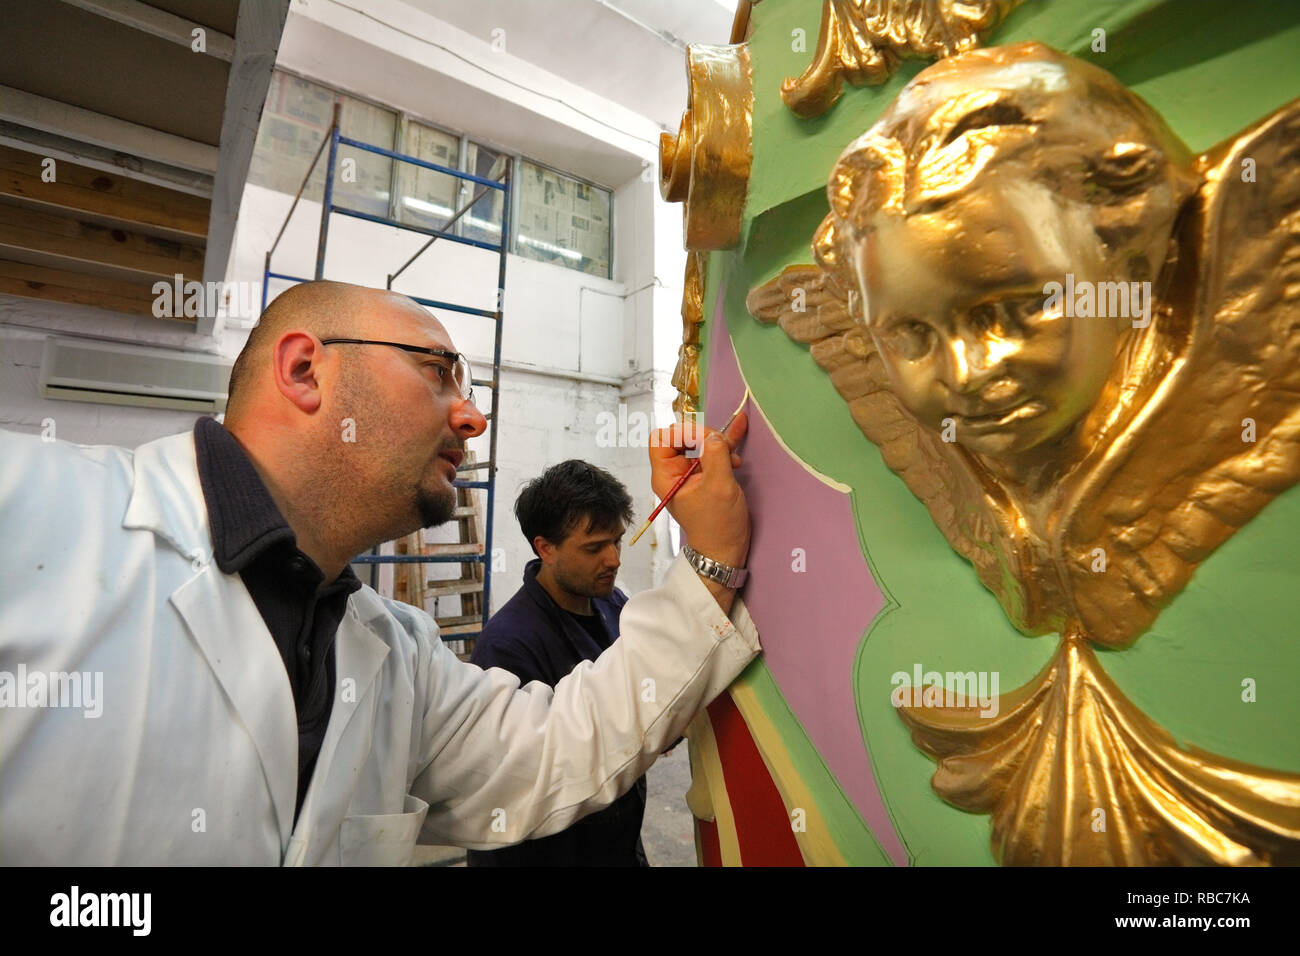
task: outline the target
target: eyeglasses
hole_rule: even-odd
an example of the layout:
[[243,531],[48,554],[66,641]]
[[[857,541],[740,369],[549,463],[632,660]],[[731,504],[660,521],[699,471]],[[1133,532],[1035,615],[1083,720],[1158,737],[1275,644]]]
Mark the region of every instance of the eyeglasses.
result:
[[388,346],[412,353],[431,355],[449,360],[452,364],[448,367],[438,363],[432,366],[438,370],[439,378],[444,387],[450,379],[456,388],[460,398],[473,403],[472,373],[467,359],[464,354],[439,348],[425,347],[385,341],[365,340],[350,338],[331,338],[322,340],[322,345],[339,344],[364,344]]

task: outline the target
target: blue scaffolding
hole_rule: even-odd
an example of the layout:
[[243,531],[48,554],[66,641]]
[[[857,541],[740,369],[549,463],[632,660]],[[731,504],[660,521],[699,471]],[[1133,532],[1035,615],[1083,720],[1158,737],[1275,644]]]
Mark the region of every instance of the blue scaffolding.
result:
[[[460,489],[486,490],[485,534],[476,554],[379,555],[377,550],[356,557],[353,563],[370,565],[372,587],[378,564],[453,563],[463,564],[462,574],[481,564],[482,591],[480,619],[475,626],[459,622],[443,631],[443,637],[470,642],[481,630],[490,613],[491,564],[497,447],[504,296],[511,203],[511,164],[507,162],[499,180],[493,180],[340,135],[341,107],[336,103],[331,126],[316,153],[273,244],[265,255],[261,310],[266,309],[269,283],[272,279],[298,283],[308,279],[271,270],[272,257],[326,147],[328,151],[314,278],[323,279],[331,214],[335,213],[429,236],[429,240],[396,271],[387,276],[385,287],[391,290],[394,281],[438,239],[496,252],[499,257],[496,310],[486,310],[404,293],[422,306],[495,320],[494,350],[490,378],[473,380],[474,387],[491,389],[491,408],[485,415],[490,430],[488,458],[484,461],[464,462],[456,469],[463,474],[486,470],[485,479],[456,479],[453,484]],[[334,202],[334,177],[339,146],[347,146],[476,184],[479,191],[439,229],[427,228],[339,205]],[[496,244],[452,233],[453,226],[493,189],[503,195],[500,240]]]

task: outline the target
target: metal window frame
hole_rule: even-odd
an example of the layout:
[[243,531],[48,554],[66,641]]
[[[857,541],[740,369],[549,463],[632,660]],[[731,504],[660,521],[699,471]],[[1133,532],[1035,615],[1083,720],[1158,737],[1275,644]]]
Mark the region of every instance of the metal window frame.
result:
[[[465,173],[465,134],[426,120],[418,114],[401,111],[401,133],[395,151],[412,155],[406,136],[411,123],[426,127],[449,137],[457,141],[457,156],[448,166]],[[400,221],[398,178],[395,172],[400,163],[394,162],[394,184],[391,191],[390,218]],[[452,210],[459,208],[468,197],[465,193],[467,181],[458,179]],[[451,235],[461,236],[461,220],[453,224]]]
[[[468,147],[471,143],[476,146],[485,148],[509,160],[511,182],[514,183],[517,170],[515,163],[518,156],[516,152],[500,147],[488,141],[463,133],[462,138],[462,164],[459,168],[462,172],[473,173],[469,168]],[[515,216],[517,205],[515,198],[516,189],[511,189],[510,194],[510,235],[506,237],[507,252],[514,254],[514,239],[517,228]],[[471,198],[472,188],[467,181],[462,181],[462,194],[458,205],[462,206]],[[457,226],[458,230],[466,223],[463,219]]]

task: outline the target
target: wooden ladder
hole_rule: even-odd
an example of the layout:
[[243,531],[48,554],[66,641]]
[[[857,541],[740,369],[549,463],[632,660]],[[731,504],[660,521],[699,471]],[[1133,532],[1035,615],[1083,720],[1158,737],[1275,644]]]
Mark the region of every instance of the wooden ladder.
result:
[[[429,612],[438,624],[441,637],[451,650],[464,661],[473,653],[475,635],[481,630],[483,622],[484,563],[480,560],[459,563],[460,576],[456,578],[427,578],[427,570],[439,564],[403,563],[394,566],[394,598]],[[395,553],[401,555],[446,556],[484,556],[483,515],[475,500],[473,489],[457,488],[453,519],[457,526],[457,540],[453,542],[425,542],[422,529],[394,542]],[[458,598],[459,608],[449,613],[439,614],[444,598]],[[472,463],[475,455],[467,450],[465,462]]]

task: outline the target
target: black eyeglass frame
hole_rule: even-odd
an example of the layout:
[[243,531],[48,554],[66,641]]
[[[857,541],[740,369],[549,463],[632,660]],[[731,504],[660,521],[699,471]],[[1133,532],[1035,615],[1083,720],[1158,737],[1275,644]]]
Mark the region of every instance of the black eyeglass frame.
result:
[[330,338],[321,340],[321,345],[342,344],[369,344],[393,347],[407,352],[432,355],[449,359],[453,362],[453,366],[457,363],[463,363],[466,373],[466,388],[460,397],[473,404],[472,372],[467,357],[462,353],[434,347],[426,347],[388,341],[347,338]]

